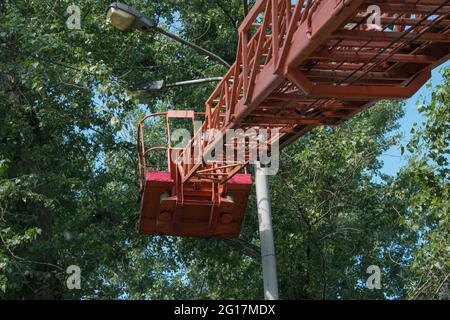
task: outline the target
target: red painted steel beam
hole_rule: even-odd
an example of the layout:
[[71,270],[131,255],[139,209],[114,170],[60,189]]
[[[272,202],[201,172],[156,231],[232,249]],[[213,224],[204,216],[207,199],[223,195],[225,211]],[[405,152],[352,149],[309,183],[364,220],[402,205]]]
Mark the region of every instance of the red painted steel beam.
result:
[[[330,38],[334,40],[338,40],[341,39],[345,40],[386,41],[392,41],[397,39],[402,36],[403,32],[388,32],[353,30],[339,30],[334,32]],[[440,34],[428,32],[422,34],[416,39],[417,33],[410,33],[402,37],[405,41],[413,40],[413,43],[434,42],[441,42],[446,43],[450,42],[450,34]]]
[[[386,17],[382,17],[381,16],[380,21],[382,25],[394,25],[407,26],[416,25],[420,20],[421,19],[409,18]],[[367,19],[367,17],[361,16],[354,16],[348,21],[351,23],[364,23]],[[445,19],[445,20],[440,21],[438,25],[441,26],[446,26],[450,25],[450,21],[449,19]],[[431,21],[426,21],[421,24],[425,26],[429,25],[433,22]]]
[[347,62],[351,63],[360,62],[364,62],[375,58],[375,61],[381,60],[385,60],[394,62],[417,63],[422,63],[431,64],[435,63],[437,59],[435,57],[427,55],[411,54],[393,54],[393,55],[385,53],[381,54],[364,52],[340,51],[334,52],[332,53],[325,50],[313,53],[308,59],[323,60],[327,60],[337,62]]
[[[435,10],[444,2],[438,1],[433,5],[420,4],[408,3],[383,3],[377,1],[376,5],[380,7],[382,13],[388,13],[393,14],[397,13],[408,14],[426,14]],[[445,5],[440,9],[436,11],[436,14],[441,15],[447,14],[450,10],[450,5]]]

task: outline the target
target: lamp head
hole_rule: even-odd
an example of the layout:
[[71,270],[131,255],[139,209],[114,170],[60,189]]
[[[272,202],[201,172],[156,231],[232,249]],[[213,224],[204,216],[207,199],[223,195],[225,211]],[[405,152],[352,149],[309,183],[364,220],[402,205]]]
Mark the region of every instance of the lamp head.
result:
[[142,13],[127,5],[117,2],[113,2],[108,8],[107,14],[108,20],[112,25],[118,29],[123,31],[133,27],[145,32],[156,26],[155,22],[151,19]]

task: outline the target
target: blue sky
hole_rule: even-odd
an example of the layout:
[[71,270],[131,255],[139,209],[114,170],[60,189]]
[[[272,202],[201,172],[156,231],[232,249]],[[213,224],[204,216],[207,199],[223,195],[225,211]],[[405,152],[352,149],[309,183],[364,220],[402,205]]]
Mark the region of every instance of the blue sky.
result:
[[[414,123],[422,123],[424,119],[417,110],[417,99],[429,101],[431,97],[432,88],[426,88],[425,84],[414,96],[407,100],[405,108],[405,116],[400,121],[401,127],[399,130],[403,136],[401,142],[402,145],[406,145],[411,136],[410,131]],[[403,156],[401,155],[400,144],[391,148],[383,154],[380,158],[384,163],[382,170],[383,173],[395,176],[402,166],[406,165],[408,155],[406,152]],[[431,78],[428,83],[432,82],[432,87],[444,81],[440,70],[445,67],[450,67],[450,61],[447,62],[433,70]]]

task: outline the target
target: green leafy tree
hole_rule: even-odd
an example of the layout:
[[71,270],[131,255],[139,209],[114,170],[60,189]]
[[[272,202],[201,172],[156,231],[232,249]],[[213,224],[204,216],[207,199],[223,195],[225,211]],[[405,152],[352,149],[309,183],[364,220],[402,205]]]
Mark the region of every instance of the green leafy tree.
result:
[[425,120],[422,126],[416,125],[412,130],[412,138],[407,147],[411,155],[408,163],[402,170],[396,185],[396,193],[409,203],[400,223],[407,227],[416,237],[409,267],[411,274],[406,281],[408,288],[408,297],[412,299],[421,298],[431,299],[435,298],[448,299],[448,282],[450,274],[450,260],[449,251],[450,239],[449,235],[450,225],[449,215],[450,201],[449,185],[450,169],[449,163],[450,159],[450,124],[449,120],[450,110],[450,68],[443,69],[444,82],[434,88],[428,87],[432,92],[430,101],[423,101],[418,107]]

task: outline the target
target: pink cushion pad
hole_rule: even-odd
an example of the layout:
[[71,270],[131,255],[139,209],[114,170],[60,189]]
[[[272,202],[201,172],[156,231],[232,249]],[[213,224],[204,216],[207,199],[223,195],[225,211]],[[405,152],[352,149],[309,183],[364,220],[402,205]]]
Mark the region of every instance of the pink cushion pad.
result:
[[152,171],[146,171],[145,174],[145,180],[148,181],[167,182],[173,182],[172,178],[171,177],[170,172]]
[[[145,175],[146,181],[170,182],[174,182],[173,181],[169,172],[153,171],[146,171]],[[232,184],[251,185],[252,183],[252,178],[250,174],[235,174],[231,179],[227,181],[227,184]]]
[[235,174],[231,179],[227,181],[227,184],[238,184],[251,185],[252,183],[252,178],[250,174]]

